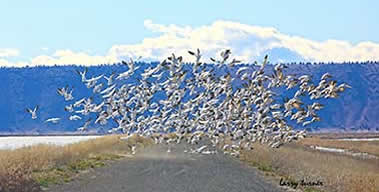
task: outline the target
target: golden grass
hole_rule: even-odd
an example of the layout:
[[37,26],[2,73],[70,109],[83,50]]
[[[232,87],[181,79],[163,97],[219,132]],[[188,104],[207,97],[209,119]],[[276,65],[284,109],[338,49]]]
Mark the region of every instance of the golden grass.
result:
[[[240,158],[243,161],[247,162],[261,170],[266,172],[266,175],[275,175],[278,183],[281,177],[288,181],[292,181],[299,182],[304,179],[307,181],[311,181],[315,182],[319,181],[323,182],[323,186],[315,186],[311,188],[301,187],[305,191],[330,191],[353,192],[379,192],[379,160],[375,159],[365,160],[356,159],[348,156],[309,150],[304,147],[304,143],[309,143],[305,140],[300,142],[288,144],[278,149],[271,149],[266,146],[258,144],[254,144],[254,150],[250,151],[243,151]],[[310,141],[316,142],[314,139]]]
[[72,176],[82,170],[95,167],[103,166],[105,161],[119,158],[120,154],[124,154],[130,151],[130,144],[134,143],[143,146],[153,143],[151,141],[137,136],[131,138],[126,142],[119,139],[120,135],[112,135],[64,146],[40,145],[33,146],[12,150],[0,150],[0,191],[40,191],[40,185],[47,185],[50,183],[56,183],[60,180],[69,181]]
[[[288,181],[300,181],[304,179],[308,181],[322,181],[324,185],[320,187],[307,188],[303,187],[303,191],[340,191],[353,192],[357,191],[361,192],[379,192],[379,160],[375,159],[362,160],[343,155],[314,151],[306,148],[307,145],[315,145],[329,147],[343,148],[377,155],[379,146],[377,141],[366,142],[364,141],[336,141],[328,139],[321,139],[318,137],[314,137],[304,139],[296,143],[289,144],[277,149],[272,149],[263,145],[255,144],[253,151],[242,151],[240,159],[252,165],[265,172],[266,175],[275,175],[278,183],[280,178],[284,178]],[[107,161],[120,158],[120,155],[130,152],[130,144],[137,144],[141,147],[152,144],[152,140],[143,138],[136,135],[129,138],[127,142],[120,140],[123,135],[112,135],[65,146],[61,147],[46,145],[39,145],[13,150],[0,151],[0,191],[40,191],[40,186],[47,186],[50,184],[71,181],[77,174],[86,169],[104,166]],[[167,137],[174,137],[174,135],[167,135]]]

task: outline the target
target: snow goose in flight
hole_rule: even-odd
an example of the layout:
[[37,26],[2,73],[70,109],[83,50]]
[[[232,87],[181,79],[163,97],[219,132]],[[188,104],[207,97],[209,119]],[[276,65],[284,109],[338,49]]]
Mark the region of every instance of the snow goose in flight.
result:
[[322,75],[321,80],[325,80],[332,77],[332,75],[328,73],[326,73]]
[[302,126],[304,127],[312,123],[313,121],[310,120],[308,121],[303,122]]
[[136,151],[136,145],[134,143],[131,147],[132,155],[135,155]]
[[73,88],[70,92],[67,85],[66,87],[62,88],[58,88],[57,91],[57,93],[65,98],[65,101],[69,101],[74,99],[73,95],[72,97]]
[[82,82],[86,82],[86,74],[88,70],[88,68],[84,68],[86,69],[82,72],[78,70],[75,71],[81,76],[81,78]]
[[99,80],[105,75],[101,74],[103,75],[100,75],[96,77],[90,78],[92,79],[88,79],[84,82],[91,83],[89,84],[95,83],[96,84],[98,80]]
[[194,67],[195,72],[197,68],[200,64],[201,66],[201,64],[200,60],[202,55],[201,56],[200,51],[201,50],[197,49],[197,53],[196,53],[192,51],[188,51],[189,54],[195,56],[196,58],[195,66]]
[[26,108],[26,112],[30,113],[32,117],[32,119],[37,119],[37,112],[39,108],[38,104],[32,111],[30,108]]
[[103,83],[101,83],[99,84],[94,86],[93,91],[93,93],[100,93],[101,90],[103,86]]
[[84,103],[86,99],[87,98],[83,98],[77,101],[73,104],[73,107],[78,107]]
[[100,92],[100,94],[102,94],[103,95],[108,93],[113,90],[116,86],[115,84],[107,88]]
[[312,104],[312,109],[316,110],[320,110],[325,106],[319,103],[316,102]]
[[207,145],[204,145],[202,146],[194,151],[196,151],[196,153],[202,153],[205,149],[206,147],[207,149]]
[[353,88],[351,86],[345,83],[343,83],[337,87],[337,91],[339,92],[343,92],[346,88]]
[[108,114],[106,111],[102,111],[98,116],[96,120],[95,119],[95,124],[98,123],[102,125],[108,124],[107,123],[107,119],[109,115]]
[[79,116],[77,115],[71,115],[69,118],[69,120],[74,121],[83,119]]
[[45,123],[52,122],[50,123],[57,124],[60,120],[61,118],[50,118],[46,120]]
[[71,105],[65,106],[64,110],[70,113],[74,111],[73,106],[73,104],[69,104]]
[[90,125],[90,124],[92,120],[90,117],[81,128],[80,126],[77,130],[79,131],[83,131],[82,132],[87,130],[89,125]]
[[117,76],[116,80],[120,80],[125,79],[132,75],[139,67],[135,67],[134,62],[131,58],[130,60],[131,61],[127,63],[124,61],[122,61],[122,64],[127,65],[129,69],[127,69],[129,70],[118,75],[118,78]]
[[105,76],[104,77],[107,81],[107,85],[110,86],[113,84],[113,79],[116,74],[117,73],[113,72],[112,73],[109,77]]
[[95,86],[97,82],[98,81],[90,81],[86,82],[86,87],[89,89],[95,87]]

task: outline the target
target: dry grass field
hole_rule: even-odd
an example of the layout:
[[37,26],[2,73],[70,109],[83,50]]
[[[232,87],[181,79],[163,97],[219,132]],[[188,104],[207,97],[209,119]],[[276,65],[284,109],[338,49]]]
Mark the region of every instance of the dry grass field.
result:
[[[256,167],[267,175],[271,176],[279,184],[281,179],[287,183],[298,183],[297,189],[305,191],[324,191],[331,192],[335,191],[346,192],[379,192],[379,159],[366,159],[328,152],[323,152],[309,149],[308,145],[314,145],[328,147],[343,148],[361,152],[365,152],[377,155],[379,158],[379,142],[375,141],[338,141],[330,139],[323,139],[318,136],[313,136],[300,141],[286,145],[278,149],[272,149],[262,145],[256,144],[253,151],[244,151],[241,155],[240,159]],[[322,183],[322,185],[301,185],[302,179],[306,182]]]
[[[279,184],[281,180],[288,184],[292,183],[292,189],[297,182],[297,189],[304,191],[323,191],[332,192],[336,191],[347,192],[379,192],[379,159],[364,159],[336,153],[317,151],[309,148],[310,144],[324,147],[343,148],[358,152],[366,152],[379,157],[379,141],[339,141],[331,138],[337,138],[324,135],[314,135],[303,140],[285,145],[277,150],[256,143],[253,151],[243,151],[240,156],[241,160],[259,169]],[[81,172],[92,168],[104,166],[109,162],[120,158],[130,152],[130,144],[136,144],[140,147],[152,144],[152,140],[148,140],[141,137],[134,136],[125,141],[118,139],[124,135],[112,135],[68,145],[62,147],[46,145],[39,145],[13,150],[0,150],[0,191],[40,191],[41,187],[46,187],[51,184],[61,183],[71,181]],[[302,179],[306,182],[322,183],[322,185],[306,186],[301,184]]]
[[46,187],[51,184],[66,182],[71,180],[82,171],[96,167],[104,166],[108,161],[122,158],[124,154],[130,152],[130,144],[134,143],[142,147],[151,144],[152,141],[139,137],[135,136],[131,138],[126,142],[118,139],[124,135],[112,135],[68,145],[64,146],[39,145],[12,150],[0,150],[0,191],[40,191],[41,186]]

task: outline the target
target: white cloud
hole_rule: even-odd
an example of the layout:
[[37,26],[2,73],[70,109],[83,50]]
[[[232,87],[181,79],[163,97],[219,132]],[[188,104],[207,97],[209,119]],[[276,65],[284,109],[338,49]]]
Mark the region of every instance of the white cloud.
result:
[[45,55],[41,55],[34,58],[30,61],[31,66],[42,65],[47,65],[49,66],[57,64],[58,65],[81,64],[87,66],[101,64],[109,64],[118,62],[118,59],[110,56],[97,56],[99,55],[92,56],[82,52],[74,52],[70,50],[58,50],[51,56]]
[[70,50],[58,50],[52,55],[40,55],[33,58],[27,62],[11,62],[5,59],[0,59],[0,66],[5,67],[14,67],[37,66],[42,65],[49,66],[58,65],[62,65],[79,64],[87,66],[102,64],[110,64],[118,62],[119,60],[110,56],[104,56],[94,55],[92,56],[82,52],[74,52]]
[[9,48],[5,48],[1,49],[0,47],[0,57],[12,57],[17,56],[19,55],[19,51],[16,49]]
[[[165,58],[173,52],[189,57],[186,50],[200,48],[205,54],[205,58],[216,55],[221,49],[230,48],[234,56],[246,62],[252,62],[258,59],[264,53],[274,48],[284,48],[292,51],[307,60],[312,61],[333,61],[337,62],[350,61],[356,61],[379,60],[379,44],[371,42],[362,42],[354,45],[346,41],[334,40],[329,40],[321,42],[312,40],[297,36],[293,36],[281,33],[277,29],[270,27],[264,27],[242,24],[237,22],[221,21],[217,21],[210,25],[193,28],[186,26],[165,25],[155,24],[150,20],[146,20],[144,24],[146,28],[152,31],[162,33],[159,37],[144,39],[142,43],[133,45],[115,45],[110,49],[110,53],[118,57],[123,56],[129,57],[139,55],[144,58],[161,60]],[[277,58],[280,60],[286,58]]]
[[[161,34],[157,37],[144,39],[139,43],[135,44],[113,45],[105,55],[90,55],[88,51],[80,52],[74,52],[70,50],[57,50],[53,55],[41,55],[33,58],[26,62],[12,63],[5,60],[0,60],[0,66],[41,65],[59,65],[74,64],[93,65],[107,63],[114,63],[124,59],[141,57],[146,61],[153,61],[165,59],[173,53],[183,56],[185,61],[194,61],[186,51],[199,48],[203,54],[203,61],[210,62],[209,57],[213,57],[219,53],[223,49],[231,49],[234,57],[246,63],[250,63],[260,58],[272,49],[285,49],[305,60],[326,62],[331,61],[339,62],[348,61],[356,61],[379,60],[379,44],[371,42],[362,42],[355,44],[345,41],[338,40],[316,41],[297,36],[285,34],[274,28],[256,26],[227,21],[216,21],[211,24],[198,27],[156,24],[149,20],[145,20],[144,25],[147,29]],[[14,49],[0,49],[0,57],[5,57],[16,56],[20,53]],[[275,61],[286,61],[286,55],[278,57]]]
[[29,64],[26,62],[10,62],[4,59],[0,59],[0,67],[23,67],[27,65]]

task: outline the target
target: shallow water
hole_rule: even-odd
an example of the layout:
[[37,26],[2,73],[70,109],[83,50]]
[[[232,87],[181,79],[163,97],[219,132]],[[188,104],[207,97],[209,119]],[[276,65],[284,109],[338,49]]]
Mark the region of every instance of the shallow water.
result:
[[315,146],[314,149],[322,151],[334,152],[341,153],[345,152],[345,149],[332,148],[328,147],[323,147]]
[[379,138],[347,138],[343,139],[338,139],[336,140],[347,141],[379,141]]
[[69,144],[96,138],[100,137],[102,136],[11,136],[7,137],[0,137],[0,150],[9,149],[14,149],[40,144],[48,144],[61,146]]
[[350,156],[366,158],[371,159],[371,158],[375,159],[379,158],[377,156],[362,152],[353,152],[346,149],[338,148],[323,147],[317,146],[309,146],[313,149],[321,151],[330,152],[338,153],[342,153],[346,155],[350,155]]

